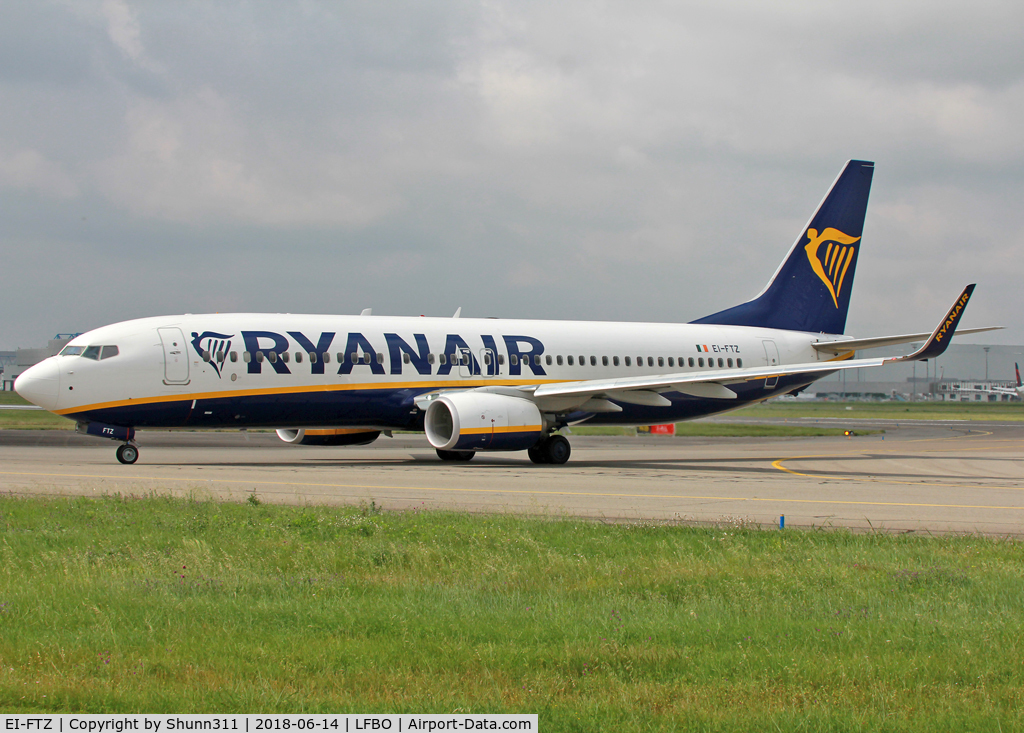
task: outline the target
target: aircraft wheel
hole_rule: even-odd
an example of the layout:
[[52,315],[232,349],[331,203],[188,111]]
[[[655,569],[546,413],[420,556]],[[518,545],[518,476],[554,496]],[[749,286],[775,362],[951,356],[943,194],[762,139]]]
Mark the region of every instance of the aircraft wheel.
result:
[[548,462],[542,447],[543,443],[540,444],[528,449],[528,455],[531,461],[536,464],[544,464]]
[[571,453],[571,446],[568,440],[564,436],[558,435],[553,435],[543,442],[540,447],[547,462],[554,465],[561,465],[567,462]]
[[123,464],[133,464],[137,461],[139,454],[138,448],[130,444],[121,444],[116,451],[116,456],[118,461]]
[[451,451],[439,449],[435,449],[439,458],[443,461],[453,461],[464,462],[469,461],[475,456],[475,451]]

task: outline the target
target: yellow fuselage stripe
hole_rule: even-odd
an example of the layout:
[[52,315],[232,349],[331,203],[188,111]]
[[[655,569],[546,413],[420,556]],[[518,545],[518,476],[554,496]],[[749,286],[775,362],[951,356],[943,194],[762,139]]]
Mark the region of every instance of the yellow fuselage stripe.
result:
[[135,398],[84,405],[55,411],[56,414],[65,415],[88,411],[138,405],[240,397],[364,390],[422,389],[426,391],[448,387],[453,389],[484,386],[518,386],[556,383],[574,380],[514,380],[502,381],[491,379],[468,380],[445,382],[382,382],[351,384],[325,385],[310,385],[290,387],[278,387],[193,393]]

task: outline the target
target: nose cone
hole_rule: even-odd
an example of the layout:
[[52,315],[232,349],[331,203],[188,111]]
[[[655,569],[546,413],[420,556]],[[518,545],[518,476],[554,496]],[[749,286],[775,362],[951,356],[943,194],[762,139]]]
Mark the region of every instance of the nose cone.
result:
[[30,402],[47,410],[54,410],[57,406],[59,390],[59,370],[56,358],[51,357],[25,371],[16,379],[14,387],[17,393]]

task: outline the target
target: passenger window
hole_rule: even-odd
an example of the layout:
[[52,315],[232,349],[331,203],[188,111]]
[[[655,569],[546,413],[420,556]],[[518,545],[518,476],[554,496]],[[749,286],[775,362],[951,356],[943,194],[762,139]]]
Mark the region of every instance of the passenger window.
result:
[[438,360],[439,364],[443,365],[447,363],[447,355],[442,353],[438,355]]
[[743,366],[742,360],[741,358],[737,358],[736,363],[737,361],[737,367],[742,368]]
[[499,354],[498,357],[498,364],[500,365],[504,365],[505,363],[505,358],[503,354]]
[[490,366],[491,364],[491,355],[489,352],[485,352],[483,356],[483,362],[485,366]]
[[[225,359],[225,353],[221,351],[216,353],[216,362],[223,363]],[[100,358],[106,358],[105,353],[106,355],[106,347],[104,347],[104,355]]]
[[518,364],[518,356],[515,354],[511,354],[510,357],[510,364],[514,366]]
[[403,363],[406,364],[410,364],[411,362],[411,358],[409,354],[405,352],[403,352]]
[[362,362],[367,365],[371,363],[371,357],[369,353],[364,353],[362,356]]
[[559,366],[563,365],[563,359],[562,355],[558,355],[556,361]]
[[647,357],[648,366],[653,367],[654,365],[654,358],[649,356],[650,357]]
[[277,354],[275,351],[271,351],[268,355],[269,361],[272,363],[276,363],[278,359]]
[[427,360],[428,364],[432,364],[431,365],[435,363],[435,355],[432,353],[428,353]]
[[264,360],[264,355],[262,351],[257,351],[256,354],[256,361],[261,364]]
[[567,363],[570,367],[574,365],[574,356],[572,355],[568,355],[567,358]]
[[624,363],[627,367],[631,366],[631,361],[632,361],[630,356],[626,356],[625,358],[624,356]]
[[377,364],[383,364],[384,362],[384,356],[382,352],[377,352],[376,355],[376,360]]
[[351,352],[350,355],[350,361],[354,364],[358,363],[358,353],[356,352]]
[[658,357],[657,362],[658,360],[658,366],[660,367],[664,367],[665,365],[664,361],[664,357]]
[[591,355],[593,356],[590,356],[590,365],[592,366],[596,366],[596,356]]
[[699,357],[701,358],[698,358],[698,366],[700,367],[704,367],[704,361],[703,357]]
[[724,362],[723,358],[719,357],[717,361],[718,361],[718,366],[721,367],[719,368],[724,367]]
[[251,353],[247,351],[244,351],[242,355],[243,357],[243,362],[246,363],[250,363],[252,358]]
[[607,356],[602,356],[602,365],[607,367],[609,364],[609,360]]
[[[203,350],[202,357],[203,361],[208,362],[212,361],[212,356],[210,350]],[[88,348],[85,356],[89,357]],[[88,347],[91,348],[95,348],[98,350],[99,347]],[[98,358],[93,356],[92,358]]]
[[688,365],[689,367],[693,367],[694,365],[694,359],[695,358],[691,357],[688,360]]
[[548,354],[545,358],[546,363],[548,366],[552,365],[552,356]]
[[731,368],[733,366],[733,362],[732,358],[728,358],[727,361],[727,366]]
[[613,359],[613,365],[617,367],[618,365],[619,367],[619,358],[618,356],[614,356]]
[[237,363],[238,357],[238,353],[234,351],[232,351],[229,356],[230,358],[230,362],[235,363]]
[[[290,352],[285,351],[281,353],[281,358],[284,363],[289,363],[290,359]],[[301,358],[297,351],[296,358],[297,363]]]
[[303,352],[296,352],[295,355],[295,361],[298,365],[298,363],[302,363],[303,359]]
[[330,353],[328,352],[323,352],[322,356],[322,360],[324,364],[330,363]]
[[585,356],[581,355],[579,356],[579,360],[578,362],[580,366],[582,366],[586,365],[586,360]]
[[670,367],[674,367],[674,357],[669,357],[668,360],[668,366]]

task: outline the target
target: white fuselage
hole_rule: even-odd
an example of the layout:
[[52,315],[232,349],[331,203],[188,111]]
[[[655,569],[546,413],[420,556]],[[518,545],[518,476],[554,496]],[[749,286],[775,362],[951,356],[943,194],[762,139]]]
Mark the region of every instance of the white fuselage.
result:
[[[814,362],[820,358],[811,345],[821,335],[754,327],[645,323],[272,314],[209,314],[146,318],[105,326],[76,337],[62,353],[27,371],[17,389],[35,403],[73,419],[139,427],[340,427],[417,428],[415,396],[438,390],[542,384]],[[666,394],[673,407],[626,406],[622,412],[574,416],[593,424],[636,424],[684,419],[718,412],[809,384],[817,375],[794,380],[754,380],[733,400],[700,399],[690,395]]]

